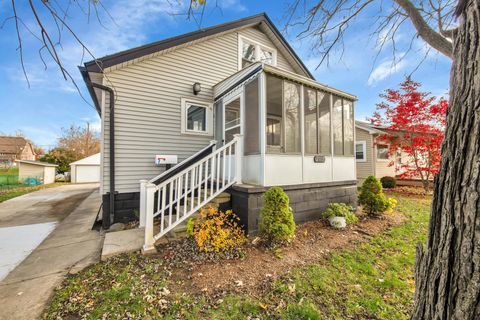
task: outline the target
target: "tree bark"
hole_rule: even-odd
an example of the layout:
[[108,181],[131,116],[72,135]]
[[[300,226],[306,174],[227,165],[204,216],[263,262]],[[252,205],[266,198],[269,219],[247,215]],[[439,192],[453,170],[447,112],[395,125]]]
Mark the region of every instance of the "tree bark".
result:
[[419,243],[417,250],[415,273],[416,282],[415,305],[412,319],[457,319],[466,320],[480,319],[480,134],[480,42],[479,38],[480,22],[480,0],[460,0],[460,24],[454,38],[454,54],[450,83],[450,97],[445,138],[442,147],[442,157],[440,171],[436,179],[428,237],[425,251]]

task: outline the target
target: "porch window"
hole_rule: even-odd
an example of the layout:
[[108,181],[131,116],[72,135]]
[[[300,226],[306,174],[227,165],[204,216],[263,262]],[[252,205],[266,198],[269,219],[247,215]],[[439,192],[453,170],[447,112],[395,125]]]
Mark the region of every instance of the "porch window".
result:
[[305,154],[316,154],[318,146],[317,141],[318,134],[317,133],[317,94],[316,90],[310,89],[305,87],[304,92],[304,101],[305,139]]
[[246,38],[242,36],[239,36],[239,69],[245,68],[255,62],[259,61],[268,64],[272,65],[276,65],[276,61],[277,51],[273,48],[271,48],[255,41]]
[[267,85],[266,94],[266,133],[267,151],[279,152],[283,152],[283,113],[282,106],[283,108],[283,83],[282,79],[267,74],[266,81]]
[[285,153],[297,153],[301,152],[301,143],[300,120],[300,92],[301,86],[297,84],[288,81],[284,81],[284,100],[285,122]]
[[331,155],[331,145],[330,122],[330,94],[323,92],[319,91],[317,92],[318,110],[318,135],[319,133],[318,142],[318,153],[325,155]]
[[212,104],[196,100],[190,100],[181,98],[182,108],[181,113],[182,121],[181,130],[183,134],[211,135],[213,130],[213,119]]
[[334,97],[333,103],[332,116],[333,135],[334,151],[334,155],[343,155],[343,123],[342,114],[343,112],[342,99],[338,97]]
[[305,154],[320,154],[327,155],[331,154],[330,147],[330,94],[306,87],[304,87],[304,99],[305,141]]
[[335,96],[333,100],[332,120],[334,147],[334,154],[337,155],[354,156],[354,126],[353,103],[350,101]]
[[257,154],[260,152],[259,119],[259,97],[258,78],[257,78],[245,85],[245,115],[244,154]]

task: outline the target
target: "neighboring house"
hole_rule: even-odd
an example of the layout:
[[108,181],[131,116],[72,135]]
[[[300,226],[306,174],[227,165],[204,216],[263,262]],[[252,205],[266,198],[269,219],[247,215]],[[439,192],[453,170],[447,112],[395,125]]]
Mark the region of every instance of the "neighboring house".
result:
[[396,177],[396,164],[389,154],[389,144],[380,138],[386,133],[379,128],[365,122],[359,121],[355,121],[355,127],[356,135],[355,146],[356,168],[358,183],[361,184],[368,176],[373,175],[380,179],[385,176]]
[[162,221],[157,239],[183,221],[196,210],[226,190],[231,195],[232,206],[250,232],[258,229],[258,212],[262,206],[262,194],[271,186],[281,186],[286,190],[297,221],[318,218],[329,202],[343,202],[356,205],[356,178],[354,148],[354,96],[317,82],[265,13],[189,33],[111,55],[86,63],[81,72],[102,120],[101,192],[103,196],[103,225],[133,219],[135,209],[140,209],[141,224],[149,235],[153,214]]
[[32,143],[26,139],[22,137],[4,136],[0,136],[0,166],[12,166],[16,164],[15,160],[28,160],[32,161],[36,160],[36,154],[33,147]]
[[101,157],[99,153],[93,155],[77,161],[71,163],[70,167],[71,183],[85,183],[100,182],[100,169]]
[[408,185],[421,186],[420,178],[416,179],[401,179],[398,177],[402,172],[401,164],[414,164],[409,155],[399,150],[394,157],[389,151],[390,146],[388,142],[381,138],[386,134],[395,134],[395,133],[380,127],[372,125],[366,122],[359,121],[355,121],[356,140],[355,145],[356,168],[358,183],[363,183],[364,179],[371,175],[375,176],[379,179],[386,176],[397,177],[397,185]]
[[19,171],[19,180],[21,183],[32,184],[49,184],[55,182],[56,169],[57,165],[44,162],[37,161],[23,160],[17,160]]

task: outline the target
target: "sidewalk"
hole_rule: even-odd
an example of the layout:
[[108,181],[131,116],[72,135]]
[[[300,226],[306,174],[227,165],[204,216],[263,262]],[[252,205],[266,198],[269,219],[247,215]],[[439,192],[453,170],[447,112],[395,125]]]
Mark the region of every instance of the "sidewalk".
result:
[[99,261],[103,242],[103,237],[99,232],[91,230],[100,204],[100,196],[96,190],[89,196],[67,217],[57,227],[37,248],[0,283],[0,299],[1,303],[0,314],[0,319],[35,319],[39,318],[50,299],[54,288],[58,286],[68,272],[76,272],[91,264]]

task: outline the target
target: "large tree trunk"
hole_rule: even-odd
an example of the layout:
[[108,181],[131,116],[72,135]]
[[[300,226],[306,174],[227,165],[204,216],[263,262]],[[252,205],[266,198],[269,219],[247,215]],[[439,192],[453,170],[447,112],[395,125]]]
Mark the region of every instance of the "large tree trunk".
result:
[[416,284],[415,307],[412,319],[480,319],[480,42],[479,38],[480,22],[480,0],[461,0],[459,6],[461,12],[460,23],[454,42],[454,60],[451,73],[450,88],[450,98],[445,139],[442,148],[441,170],[436,178],[428,238],[425,250],[417,246],[417,258],[415,272]]

